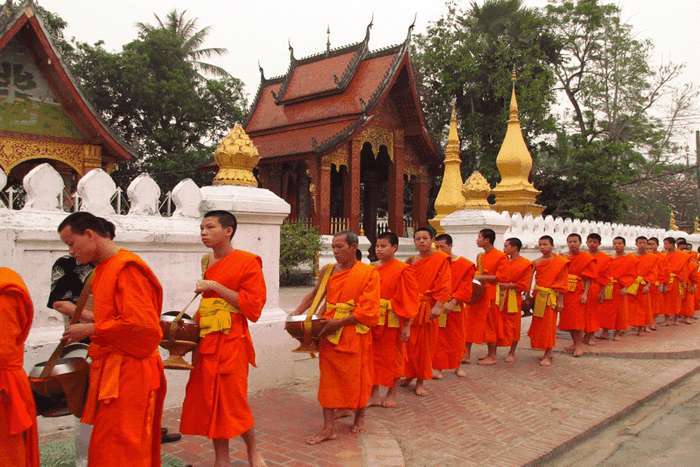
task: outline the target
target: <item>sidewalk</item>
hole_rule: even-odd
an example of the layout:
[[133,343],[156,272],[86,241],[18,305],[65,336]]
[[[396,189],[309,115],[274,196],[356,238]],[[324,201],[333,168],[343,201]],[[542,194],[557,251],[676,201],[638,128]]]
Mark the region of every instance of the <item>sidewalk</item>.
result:
[[[450,374],[440,381],[428,382],[429,397],[419,398],[403,387],[399,392],[400,407],[394,409],[372,408],[368,410],[368,433],[358,436],[349,433],[350,419],[340,420],[338,440],[311,447],[305,444],[303,439],[321,428],[321,411],[315,399],[316,381],[302,381],[288,387],[258,392],[251,397],[261,451],[271,466],[450,465],[522,465],[541,459],[554,450],[566,449],[596,429],[612,421],[623,413],[700,368],[700,324],[665,327],[645,337],[625,336],[621,342],[603,342],[589,355],[578,359],[556,352],[553,367],[539,368],[537,358],[541,353],[526,349],[519,350],[517,363],[510,365],[500,362],[494,367],[483,367],[473,364],[463,366],[468,377],[461,379]],[[213,457],[210,442],[203,438],[185,436],[181,442],[164,445],[164,452],[178,458],[185,464],[209,466]],[[237,465],[245,465],[245,449],[241,440],[234,440],[230,448]],[[174,430],[179,426],[179,407],[166,410],[164,424]],[[473,353],[473,360],[486,349],[477,347]],[[66,435],[42,435],[42,441]],[[568,343],[561,334],[561,345]],[[500,357],[505,356],[505,349],[500,349]],[[530,343],[525,336],[523,346]]]

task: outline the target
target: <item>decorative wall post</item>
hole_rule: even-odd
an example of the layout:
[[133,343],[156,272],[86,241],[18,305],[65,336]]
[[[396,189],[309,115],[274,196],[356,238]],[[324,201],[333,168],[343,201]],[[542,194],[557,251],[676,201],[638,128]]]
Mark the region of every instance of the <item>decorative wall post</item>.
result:
[[319,228],[321,234],[330,234],[330,213],[331,191],[331,168],[330,164],[321,161],[319,165],[319,184],[318,188],[319,200]]
[[403,130],[399,129],[394,131],[394,157],[390,168],[388,192],[389,227],[391,231],[401,237],[404,232],[404,224],[403,220],[404,210],[404,175],[405,155],[404,134]]
[[360,216],[360,187],[361,165],[361,153],[363,144],[361,140],[354,138],[351,142],[350,161],[348,169],[350,176],[350,206],[349,229],[355,232],[359,232]]

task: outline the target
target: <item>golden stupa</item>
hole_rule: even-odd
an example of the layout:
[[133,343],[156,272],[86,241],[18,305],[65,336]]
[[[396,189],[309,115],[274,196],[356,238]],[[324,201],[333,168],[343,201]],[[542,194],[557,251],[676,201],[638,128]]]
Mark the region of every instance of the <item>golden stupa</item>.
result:
[[256,166],[260,158],[258,150],[244,130],[240,123],[236,123],[230,131],[219,143],[214,154],[214,158],[219,170],[216,175],[213,182],[214,185],[233,185],[257,187],[258,183],[252,171]]
[[496,198],[494,209],[498,211],[508,211],[512,213],[530,214],[534,216],[540,215],[545,207],[536,204],[536,198],[540,191],[535,188],[529,180],[530,173],[533,165],[533,161],[523,137],[519,117],[515,86],[516,76],[513,72],[513,82],[507,130],[496,160],[497,167],[501,176],[501,180],[492,191]]
[[488,197],[491,191],[491,187],[485,177],[476,169],[469,177],[462,187],[462,193],[465,200],[464,209],[479,210],[488,210],[492,208],[488,201]]
[[696,216],[694,220],[693,227],[693,234],[700,234],[700,217],[698,217]]
[[675,213],[672,209],[670,213],[669,226],[669,230],[675,231],[679,230],[679,228],[676,222],[676,218]]
[[454,102],[452,108],[448,138],[445,150],[444,163],[444,169],[441,186],[434,204],[436,216],[428,221],[438,234],[445,233],[440,222],[446,216],[464,206],[464,198],[462,194],[461,162],[460,155],[460,142],[457,129],[456,109]]

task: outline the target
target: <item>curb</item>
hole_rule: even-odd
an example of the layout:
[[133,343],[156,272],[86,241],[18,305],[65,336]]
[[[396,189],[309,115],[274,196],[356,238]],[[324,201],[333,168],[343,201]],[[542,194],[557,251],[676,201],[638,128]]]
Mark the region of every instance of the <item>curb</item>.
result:
[[[657,360],[672,359],[676,360],[691,359],[695,359],[700,358],[700,349],[694,349],[690,350],[661,352],[607,352],[587,351],[583,356],[583,358],[607,358],[630,359],[642,359]],[[560,350],[553,351],[558,354],[567,354],[567,352]]]
[[543,455],[525,464],[524,467],[537,466],[545,462],[549,461],[571,449],[582,442],[589,439],[616,421],[630,413],[642,405],[650,401],[693,375],[700,373],[700,365],[694,369],[659,388],[646,396],[638,400],[619,411],[587,430],[577,435]]
[[367,420],[367,432],[360,437],[363,448],[364,466],[390,466],[401,467],[405,466],[405,462],[402,451],[399,444],[390,431],[384,424],[377,420]]

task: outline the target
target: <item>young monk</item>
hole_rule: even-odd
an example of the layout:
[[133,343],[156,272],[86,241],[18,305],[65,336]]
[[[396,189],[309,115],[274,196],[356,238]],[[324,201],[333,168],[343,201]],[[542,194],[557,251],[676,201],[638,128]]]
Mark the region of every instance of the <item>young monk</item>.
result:
[[[369,405],[376,405],[388,408],[396,407],[396,382],[403,374],[406,354],[405,345],[410,335],[410,321],[418,311],[418,285],[412,268],[394,257],[399,245],[398,236],[391,232],[384,232],[376,239],[375,250],[379,262],[374,264],[379,274],[380,280],[380,312],[378,324],[372,328],[372,345],[374,372],[372,395]],[[380,385],[388,388],[385,397],[380,398]]]
[[533,262],[535,281],[533,293],[534,303],[531,325],[528,334],[530,338],[532,348],[545,351],[539,362],[541,366],[552,366],[552,350],[555,346],[556,340],[557,312],[561,312],[564,306],[564,294],[568,288],[568,258],[553,253],[553,240],[551,236],[546,235],[539,238],[538,245],[541,255]]
[[681,293],[683,286],[687,279],[687,264],[690,258],[688,255],[676,249],[676,240],[672,237],[668,237],[663,240],[664,248],[666,254],[663,262],[664,266],[664,312],[665,316],[664,325],[677,325],[678,316],[682,309],[682,298]]
[[505,254],[494,247],[496,235],[492,229],[482,229],[477,236],[476,244],[485,251],[477,256],[477,272],[474,278],[482,283],[484,290],[483,294],[477,302],[470,305],[467,317],[465,342],[466,342],[465,362],[469,364],[472,344],[487,344],[488,350],[487,355],[480,357],[478,361],[478,365],[493,365],[497,363],[497,348],[499,333],[503,334],[503,326],[501,322],[501,315],[495,304],[496,296],[496,273],[506,260]]
[[680,316],[681,320],[684,324],[693,324],[692,318],[694,317],[695,311],[696,282],[698,274],[698,257],[692,250],[692,245],[688,244],[685,240],[683,246],[683,250],[689,257],[685,274],[687,279],[684,291],[684,296],[682,302],[682,307]]
[[653,272],[655,279],[654,283],[650,285],[650,290],[649,294],[651,303],[652,313],[649,319],[648,325],[648,329],[652,331],[657,330],[656,323],[657,316],[661,314],[662,305],[661,282],[663,275],[662,271],[663,267],[662,262],[663,258],[663,254],[658,251],[659,241],[657,237],[650,237],[647,242],[648,254],[655,257],[655,264]]
[[610,262],[608,270],[609,283],[603,293],[610,298],[609,309],[609,313],[606,321],[600,323],[605,330],[611,329],[614,330],[613,340],[618,341],[629,327],[629,300],[627,288],[633,283],[636,277],[637,259],[634,255],[629,255],[625,252],[626,240],[622,237],[615,237],[613,240],[613,246],[615,253]]
[[496,304],[500,317],[500,321],[503,325],[503,336],[498,344],[502,346],[510,345],[509,353],[503,360],[507,363],[514,363],[516,350],[519,342],[521,331],[521,314],[523,294],[529,294],[532,278],[532,263],[521,255],[522,242],[517,238],[509,238],[504,243],[504,252],[507,256],[507,261],[500,266],[496,274],[497,283],[496,298]]
[[79,264],[95,264],[92,288],[94,322],[72,324],[62,337],[67,343],[78,342],[88,336],[91,341],[88,354],[92,360],[89,386],[82,418],[82,422],[94,425],[88,453],[88,464],[98,466],[160,466],[161,417],[166,388],[166,382],[158,349],[162,336],[159,323],[162,306],[162,288],[156,276],[142,259],[133,253],[118,247],[110,238],[114,230],[112,224],[87,212],[76,212],[66,217],[58,227],[60,237]]
[[630,316],[630,325],[635,328],[637,332],[637,336],[641,336],[643,332],[648,332],[647,327],[650,323],[653,312],[652,309],[650,290],[656,279],[656,267],[657,259],[655,255],[648,254],[647,237],[641,236],[635,240],[637,250],[636,254],[637,260],[637,275],[632,285],[627,288],[628,295]]
[[591,281],[596,280],[595,258],[589,253],[580,251],[582,241],[581,236],[575,232],[567,236],[567,244],[569,251],[567,258],[569,262],[568,269],[568,287],[564,297],[564,306],[560,314],[559,329],[570,333],[573,343],[564,349],[577,358],[584,354],[583,345],[586,318],[585,317]]
[[475,272],[475,265],[467,259],[452,254],[453,238],[447,234],[441,234],[436,237],[436,243],[437,249],[448,255],[450,259],[451,275],[452,280],[451,297],[445,305],[438,319],[438,336],[432,365],[434,373],[433,378],[438,379],[442,378],[442,370],[453,370],[458,378],[466,376],[460,365],[465,349],[465,328],[464,319],[466,304],[470,300],[472,291],[472,283]]
[[28,335],[33,318],[33,304],[25,284],[16,272],[8,268],[0,267],[0,318],[2,322],[0,329],[0,465],[20,467],[39,467],[40,463],[35,405],[27,376],[23,369],[24,343]]
[[[355,418],[351,431],[358,434],[364,431],[365,410],[372,391],[373,379],[372,336],[369,328],[379,323],[380,293],[379,274],[374,266],[357,261],[358,236],[354,232],[346,231],[335,234],[331,243],[337,264],[327,266],[320,273],[323,278],[325,273],[331,274],[327,284],[325,309],[321,316],[328,321],[321,333],[319,360],[320,375],[318,399],[323,410],[324,426],[319,433],[308,438],[306,442],[313,445],[336,438],[335,425],[335,411],[339,409],[350,409],[355,411]],[[300,314],[308,309],[322,281],[304,297],[293,314]]]
[[592,233],[587,236],[587,243],[588,252],[594,257],[595,261],[594,265],[596,275],[595,279],[590,281],[589,293],[585,310],[585,325],[583,343],[589,346],[595,346],[595,334],[600,327],[598,317],[604,313],[602,309],[605,305],[604,297],[601,294],[601,290],[607,285],[608,280],[604,273],[607,269],[610,258],[607,254],[599,250],[602,240],[599,234]]
[[233,248],[231,242],[237,230],[237,221],[234,215],[227,211],[217,210],[206,212],[200,225],[201,242],[212,251],[203,260],[203,279],[196,281],[195,292],[203,295],[195,317],[200,327],[200,340],[196,350],[183,404],[180,430],[184,434],[205,436],[212,440],[215,458],[214,466],[230,466],[229,440],[241,435],[246,446],[249,463],[253,466],[266,465],[257,448],[253,417],[247,399],[248,371],[250,365],[255,366],[255,353],[248,327],[248,321],[254,322],[259,319],[266,300],[266,287],[262,270],[262,260],[254,254]]
[[419,302],[418,312],[411,322],[410,336],[407,345],[404,386],[408,386],[412,380],[416,378],[415,394],[419,396],[426,396],[428,393],[424,385],[424,381],[432,378],[432,359],[435,349],[438,332],[438,324],[437,320],[445,303],[449,301],[452,290],[452,283],[450,262],[447,254],[432,249],[433,231],[428,227],[420,227],[414,231],[414,242],[418,255],[408,259],[409,263],[413,269],[418,282]]

